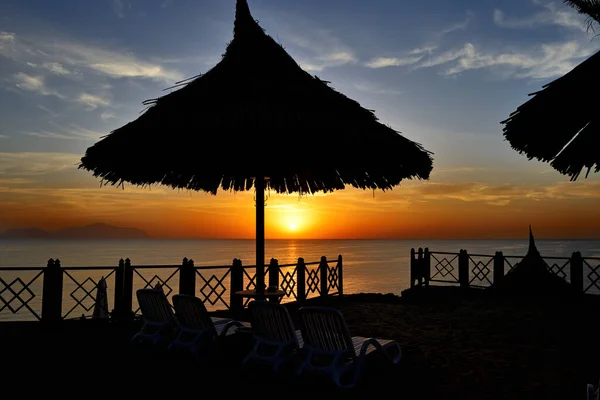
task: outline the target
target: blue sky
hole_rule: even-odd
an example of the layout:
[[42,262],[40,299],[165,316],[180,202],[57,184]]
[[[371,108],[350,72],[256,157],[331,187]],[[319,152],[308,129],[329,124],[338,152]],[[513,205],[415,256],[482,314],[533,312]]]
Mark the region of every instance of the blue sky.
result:
[[[332,86],[375,112],[379,119],[434,153],[433,183],[459,184],[476,182],[490,188],[517,185],[541,186],[548,190],[569,180],[545,164],[529,160],[512,150],[503,138],[501,121],[544,84],[564,74],[600,48],[600,41],[586,31],[586,19],[559,1],[551,2],[542,0],[462,1],[433,0],[425,2],[378,0],[248,0],[252,13],[267,33],[283,45],[304,69],[330,82]],[[0,202],[15,203],[9,192],[30,187],[54,190],[98,187],[96,179],[72,168],[86,149],[103,135],[139,116],[143,100],[159,96],[174,82],[206,71],[216,64],[232,36],[235,0],[104,0],[22,1],[4,0],[0,7]],[[586,181],[591,195],[598,196],[599,178],[592,176]]]

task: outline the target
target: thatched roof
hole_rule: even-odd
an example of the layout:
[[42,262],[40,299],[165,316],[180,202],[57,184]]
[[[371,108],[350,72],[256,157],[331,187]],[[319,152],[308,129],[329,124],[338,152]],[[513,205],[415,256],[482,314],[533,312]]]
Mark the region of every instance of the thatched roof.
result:
[[328,83],[302,70],[283,47],[266,34],[251,15],[246,0],[237,0],[234,36],[220,62],[205,74],[195,78],[177,90],[149,102],[153,105],[136,120],[123,126],[89,148],[81,161],[80,168],[91,171],[106,183],[117,184],[128,182],[137,185],[165,184],[173,187],[206,191],[215,194],[218,189],[241,191],[250,189],[256,176],[269,176],[268,186],[278,192],[310,192],[343,189],[346,184],[359,188],[389,189],[407,178],[428,179],[432,166],[431,153],[377,120],[373,112],[329,87]]
[[530,226],[529,243],[529,248],[525,257],[510,271],[500,280],[487,289],[492,293],[505,295],[528,296],[534,296],[547,295],[551,296],[572,295],[575,291],[569,282],[562,278],[551,272],[548,265],[544,260],[536,247],[534,238]]
[[[600,91],[600,51],[562,77],[546,85],[528,101],[522,105],[506,120],[502,121],[504,134],[513,149],[525,154],[529,159],[535,158],[548,163],[562,174],[570,176],[575,181],[585,167],[587,175],[595,166],[595,172],[600,172],[600,117],[598,95]],[[568,147],[561,151],[568,143]]]

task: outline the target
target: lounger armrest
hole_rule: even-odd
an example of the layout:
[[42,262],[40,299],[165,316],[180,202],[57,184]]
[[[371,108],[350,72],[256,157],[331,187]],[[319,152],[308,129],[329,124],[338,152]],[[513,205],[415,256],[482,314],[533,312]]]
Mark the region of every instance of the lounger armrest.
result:
[[243,327],[244,325],[242,322],[234,320],[227,322],[224,324],[218,324],[221,325],[225,325],[223,329],[220,334],[220,337],[224,337],[228,335],[228,332],[232,329]]

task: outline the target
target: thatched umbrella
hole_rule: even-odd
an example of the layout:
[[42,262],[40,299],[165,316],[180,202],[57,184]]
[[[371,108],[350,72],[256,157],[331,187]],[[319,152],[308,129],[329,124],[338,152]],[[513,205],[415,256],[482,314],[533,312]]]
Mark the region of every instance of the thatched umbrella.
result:
[[550,162],[551,166],[562,174],[570,176],[575,181],[585,167],[588,173],[595,165],[595,172],[600,172],[600,122],[599,103],[596,96],[600,91],[600,78],[597,73],[600,69],[600,51],[562,77],[544,86],[543,90],[533,93],[534,97],[522,105],[506,120],[502,121],[504,134],[513,149],[525,154],[529,159],[535,158],[544,162]]
[[[544,162],[550,162],[551,166],[562,174],[570,176],[572,181],[576,180],[583,169],[587,168],[586,177],[595,165],[595,172],[600,172],[600,114],[598,110],[600,104],[597,99],[600,88],[600,78],[597,73],[600,69],[600,51],[589,58],[562,77],[544,86],[542,91],[531,93],[534,97],[522,105],[506,120],[501,122],[504,126],[504,135],[513,149],[525,154],[529,159],[535,158]],[[594,31],[594,25],[600,22],[600,0],[564,0],[566,4],[574,8],[580,13],[588,16],[588,28]]]
[[327,83],[303,71],[281,46],[268,36],[252,17],[246,0],[237,0],[234,36],[220,62],[206,73],[184,83],[183,87],[162,97],[146,102],[152,106],[137,119],[116,130],[89,148],[81,161],[80,168],[91,171],[105,183],[116,185],[126,182],[143,186],[158,184],[216,194],[218,189],[238,191],[250,190],[254,186],[256,193],[256,288],[264,290],[264,189],[269,188],[278,193],[313,193],[318,191],[331,192],[349,185],[364,189],[390,189],[406,178],[428,179],[432,166],[431,153],[377,120],[374,113],[329,87]]

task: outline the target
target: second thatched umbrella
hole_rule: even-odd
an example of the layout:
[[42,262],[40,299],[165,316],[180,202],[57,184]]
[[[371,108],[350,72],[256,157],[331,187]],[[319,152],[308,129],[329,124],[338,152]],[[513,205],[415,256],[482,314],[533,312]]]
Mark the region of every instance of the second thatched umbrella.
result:
[[550,162],[551,166],[562,174],[570,176],[575,181],[583,169],[587,169],[586,175],[594,168],[596,172],[600,172],[600,119],[598,96],[600,89],[600,51],[586,60],[562,77],[544,86],[543,90],[534,93],[534,97],[519,107],[504,122],[504,135],[513,149],[525,154],[529,159],[535,158],[544,162]]
[[240,191],[250,190],[254,186],[256,193],[256,289],[264,290],[264,189],[269,188],[279,193],[333,191],[349,185],[364,189],[390,189],[406,178],[428,179],[432,166],[431,153],[377,120],[373,113],[328,86],[326,82],[303,71],[281,46],[265,33],[251,15],[246,0],[237,0],[234,36],[220,62],[205,74],[186,83],[182,88],[150,102],[152,106],[136,120],[118,129],[88,149],[79,167],[90,171],[105,182],[116,185],[126,182],[142,186],[158,184],[216,194],[218,189]]

